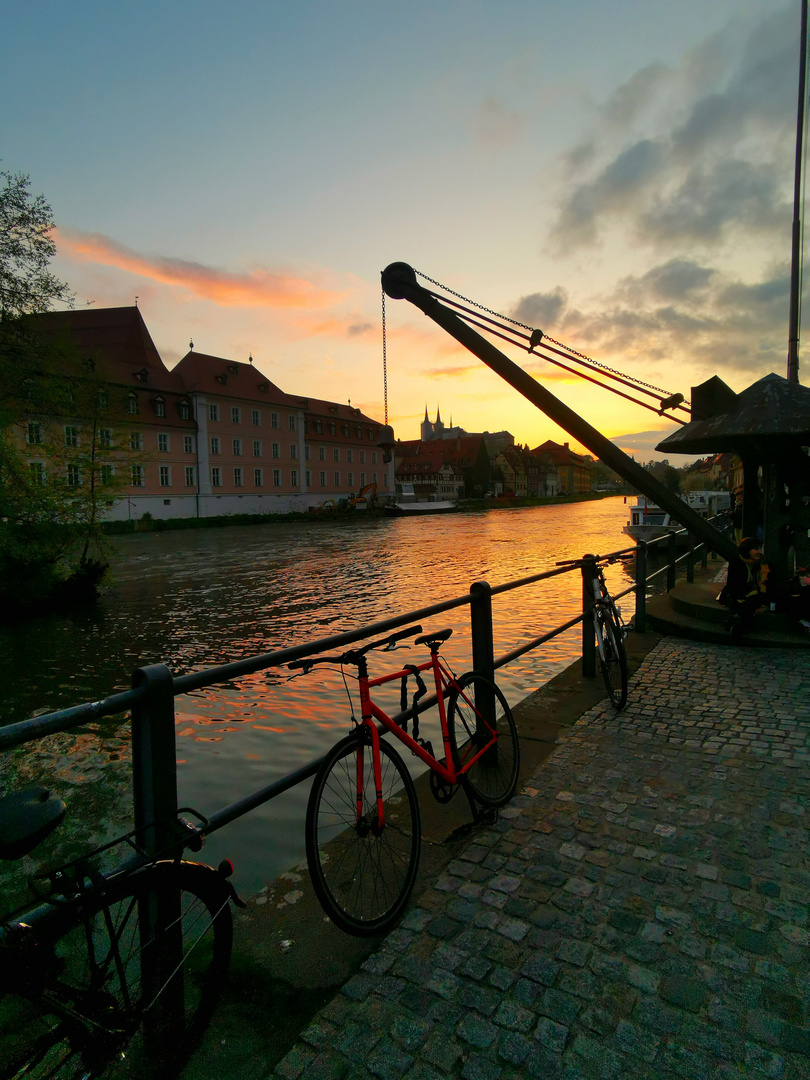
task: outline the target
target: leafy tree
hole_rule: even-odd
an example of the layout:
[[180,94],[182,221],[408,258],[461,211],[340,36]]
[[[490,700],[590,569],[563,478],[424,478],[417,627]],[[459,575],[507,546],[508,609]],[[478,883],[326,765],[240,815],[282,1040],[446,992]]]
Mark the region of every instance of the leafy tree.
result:
[[56,253],[56,247],[52,235],[55,226],[51,207],[42,195],[31,196],[29,176],[19,173],[15,175],[0,169],[0,303],[0,322],[26,314],[42,312],[50,309],[55,301],[71,302],[73,295],[67,285],[50,273],[49,264]]
[[[52,210],[43,196],[32,196],[28,176],[0,172],[0,354],[0,383],[4,390],[0,407],[0,608],[6,616],[35,611],[56,603],[70,603],[88,591],[93,592],[107,564],[90,556],[91,542],[101,539],[98,524],[102,477],[110,475],[102,450],[111,455],[113,448],[101,446],[104,397],[100,378],[82,362],[74,345],[62,337],[44,333],[36,318],[58,302],[72,303],[69,287],[50,272],[49,263],[55,252]],[[81,424],[83,435],[74,442],[66,433],[72,417]]]

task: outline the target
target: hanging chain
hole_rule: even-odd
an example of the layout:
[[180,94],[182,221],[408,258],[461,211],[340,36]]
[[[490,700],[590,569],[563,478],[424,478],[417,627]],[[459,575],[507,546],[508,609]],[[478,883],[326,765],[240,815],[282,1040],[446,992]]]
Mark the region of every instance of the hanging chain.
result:
[[[644,382],[615,369],[609,367],[551,337],[544,333],[543,339],[566,350],[572,355],[586,361],[598,369],[607,373],[615,375],[666,396],[670,396],[671,392]],[[415,271],[420,277],[448,293],[488,314],[504,320],[514,325],[533,332],[535,328],[486,307],[447,287],[416,269]]]
[[384,402],[384,423],[388,426],[388,398],[387,375],[386,331],[385,298],[385,292],[383,288],[382,293],[382,333],[383,355]]

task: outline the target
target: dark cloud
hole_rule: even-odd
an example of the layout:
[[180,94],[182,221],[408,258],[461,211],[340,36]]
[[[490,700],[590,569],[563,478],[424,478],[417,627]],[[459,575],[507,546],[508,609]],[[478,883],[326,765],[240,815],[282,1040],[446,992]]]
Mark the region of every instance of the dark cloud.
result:
[[715,270],[688,259],[673,259],[652,268],[640,277],[628,277],[619,282],[618,291],[634,302],[644,302],[650,299],[657,301],[676,301],[693,300],[702,298],[709,283],[716,274]]
[[511,318],[528,325],[541,328],[556,325],[569,300],[565,290],[559,287],[552,292],[548,293],[534,293],[521,298],[510,313]]
[[[679,71],[656,64],[635,73],[600,109],[599,126],[592,140],[582,144],[563,159],[572,177],[549,237],[558,252],[594,243],[607,228],[621,222],[637,242],[654,248],[675,243],[714,245],[733,237],[783,229],[789,209],[785,191],[792,173],[792,148],[796,100],[798,47],[796,43],[795,13],[792,7],[760,21],[742,44],[736,40],[736,25],[684,60]],[[645,123],[655,137],[639,137]]]
[[363,336],[376,328],[370,323],[367,322],[363,323],[357,323],[349,325],[346,330],[347,335],[351,337],[356,336]]

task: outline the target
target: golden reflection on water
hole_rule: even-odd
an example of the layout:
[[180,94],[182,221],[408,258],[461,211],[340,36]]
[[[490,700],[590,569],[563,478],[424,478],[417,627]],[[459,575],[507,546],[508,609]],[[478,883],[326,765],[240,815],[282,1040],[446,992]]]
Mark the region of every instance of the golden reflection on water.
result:
[[[621,497],[596,502],[414,519],[356,519],[352,522],[292,524],[136,535],[119,539],[109,584],[97,610],[73,619],[41,619],[2,636],[3,724],[127,689],[134,667],[163,662],[177,675],[321,638],[464,594],[475,580],[486,580],[493,586],[553,568],[557,560],[629,547],[622,530],[629,513]],[[179,800],[208,814],[314,759],[350,728],[352,674],[320,667],[304,678],[281,670],[264,671],[176,699]],[[95,728],[52,737],[7,756],[0,763],[3,790],[40,779],[67,800],[71,825],[49,841],[55,856],[131,827],[130,749],[127,719],[118,716]],[[211,837],[208,859],[234,856],[250,890],[303,857],[303,818],[307,784]],[[495,653],[504,654],[576,615],[581,605],[581,578],[576,572],[493,598]],[[498,672],[498,681],[513,704],[579,656],[580,631],[579,626]],[[441,653],[458,673],[471,667],[469,611],[465,606],[432,619],[426,627],[454,629]],[[427,657],[425,650],[417,648],[371,658],[372,675]],[[378,689],[375,701],[390,713],[399,711],[399,686]],[[611,566],[607,577],[615,591],[628,587],[627,571]],[[426,720],[422,734],[435,739]]]

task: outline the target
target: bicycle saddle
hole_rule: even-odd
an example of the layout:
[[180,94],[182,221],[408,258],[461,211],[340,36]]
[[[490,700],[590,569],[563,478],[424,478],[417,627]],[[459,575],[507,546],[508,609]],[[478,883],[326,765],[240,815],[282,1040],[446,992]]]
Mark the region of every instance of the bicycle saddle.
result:
[[453,632],[452,628],[443,630],[417,637],[414,642],[415,645],[426,643],[430,648],[435,643],[439,643],[445,641],[451,636]]
[[64,816],[66,809],[65,803],[43,787],[30,787],[0,798],[0,858],[7,860],[17,859],[29,853],[51,832],[58,826]]

